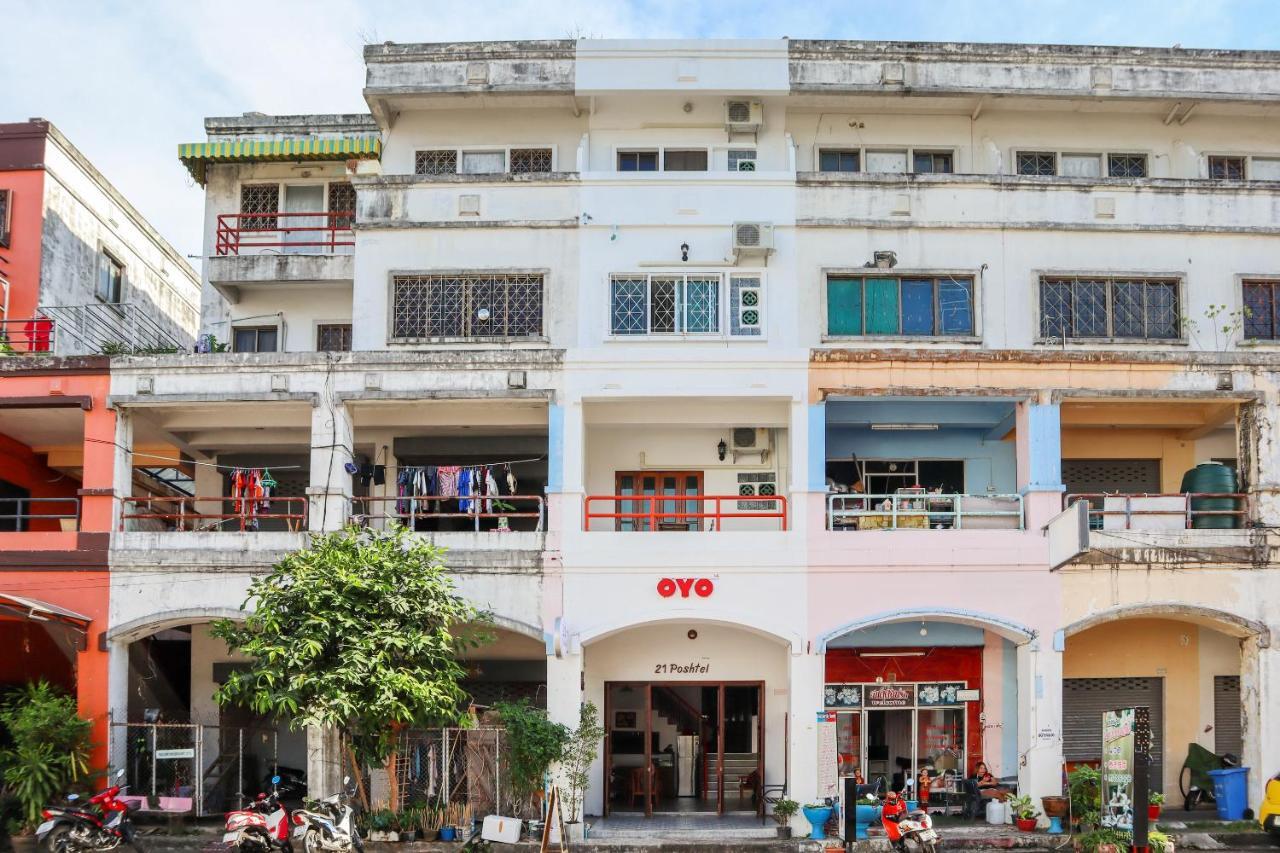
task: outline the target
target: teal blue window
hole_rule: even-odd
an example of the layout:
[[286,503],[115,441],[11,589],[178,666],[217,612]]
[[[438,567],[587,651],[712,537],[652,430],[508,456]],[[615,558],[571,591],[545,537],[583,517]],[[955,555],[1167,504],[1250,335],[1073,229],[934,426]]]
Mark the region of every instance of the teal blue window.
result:
[[975,334],[974,284],[972,279],[947,276],[920,276],[904,277],[833,275],[827,278],[827,334],[833,336],[866,336],[969,337]]

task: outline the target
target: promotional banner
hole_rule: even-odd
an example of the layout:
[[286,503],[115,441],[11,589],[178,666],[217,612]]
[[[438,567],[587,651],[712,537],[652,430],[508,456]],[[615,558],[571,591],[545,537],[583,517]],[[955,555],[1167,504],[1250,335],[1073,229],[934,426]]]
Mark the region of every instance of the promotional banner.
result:
[[1102,810],[1100,821],[1102,826],[1129,831],[1133,829],[1134,816],[1135,728],[1135,709],[1129,708],[1103,712],[1101,784],[1101,798]]

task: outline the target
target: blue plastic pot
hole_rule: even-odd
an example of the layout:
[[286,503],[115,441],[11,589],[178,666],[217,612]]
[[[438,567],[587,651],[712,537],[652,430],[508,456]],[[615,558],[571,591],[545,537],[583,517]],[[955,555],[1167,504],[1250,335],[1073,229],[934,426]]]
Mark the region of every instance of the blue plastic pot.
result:
[[832,808],[828,806],[813,808],[805,805],[802,809],[806,819],[811,824],[811,831],[810,838],[820,840],[826,838],[825,833],[825,827],[826,823],[830,818],[832,812]]
[[444,826],[439,831],[439,838],[443,841],[454,841],[456,837],[455,827],[450,826]]
[[880,806],[875,804],[864,804],[860,803],[855,806],[855,831],[857,840],[867,840],[868,836],[868,827],[876,820],[880,810]]

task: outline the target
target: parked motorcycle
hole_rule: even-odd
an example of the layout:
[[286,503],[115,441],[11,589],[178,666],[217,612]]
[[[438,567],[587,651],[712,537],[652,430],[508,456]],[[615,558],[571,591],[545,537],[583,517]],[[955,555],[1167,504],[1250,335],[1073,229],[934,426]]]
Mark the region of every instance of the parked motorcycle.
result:
[[115,784],[89,798],[87,804],[82,806],[78,795],[68,795],[66,806],[49,806],[42,810],[43,821],[36,830],[36,841],[51,853],[97,853],[114,850],[125,842],[141,853],[143,849],[136,843],[136,832],[129,815],[129,805],[117,797],[126,788],[118,783],[126,773],[122,767],[114,776]]
[[925,811],[918,809],[903,816],[898,823],[898,827],[902,840],[908,849],[913,847],[921,853],[935,853],[940,842],[938,832],[933,828],[931,816]]
[[227,813],[223,842],[244,853],[268,853],[274,850],[292,853],[292,846],[290,842],[288,812],[282,804],[279,790],[280,776],[271,777],[272,792],[258,794],[255,800],[245,808]]
[[294,810],[292,820],[295,825],[293,839],[302,839],[305,853],[364,853],[364,846],[354,822],[355,813],[352,804],[354,791],[350,784],[350,777],[344,777],[343,790],[317,803],[313,807]]
[[270,786],[278,791],[278,797],[281,802],[293,804],[301,804],[307,796],[307,790],[306,773],[302,770],[295,768],[283,766],[277,766],[275,774],[270,780],[264,778],[264,789]]

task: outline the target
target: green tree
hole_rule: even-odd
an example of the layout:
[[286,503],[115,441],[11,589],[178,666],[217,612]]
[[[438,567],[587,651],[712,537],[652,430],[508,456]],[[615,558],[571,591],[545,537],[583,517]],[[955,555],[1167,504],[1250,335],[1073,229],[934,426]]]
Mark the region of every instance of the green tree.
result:
[[76,701],[45,682],[30,683],[10,697],[0,709],[0,724],[7,728],[12,746],[0,753],[0,761],[6,793],[17,801],[21,808],[23,825],[33,826],[39,822],[42,808],[65,793],[70,785],[87,774],[91,743],[91,723],[78,715]]
[[522,807],[527,807],[535,795],[542,792],[544,777],[553,763],[561,760],[570,737],[570,730],[562,724],[550,721],[545,710],[533,706],[527,698],[515,703],[501,702],[494,706],[500,716],[505,733],[509,755],[507,768],[514,801]]
[[581,704],[578,728],[572,732],[564,749],[561,761],[561,769],[568,787],[568,807],[567,822],[579,821],[579,809],[590,783],[590,770],[599,753],[599,749],[606,732],[598,719],[598,709],[591,701]]
[[414,538],[403,526],[384,531],[353,528],[313,538],[309,547],[284,557],[268,575],[253,580],[241,610],[248,611],[243,623],[221,619],[211,632],[253,660],[247,669],[233,672],[215,694],[221,704],[239,703],[260,714],[288,718],[292,727],[334,727],[350,740],[356,760],[370,767],[385,764],[394,752],[395,734],[400,726],[464,725],[466,696],[459,683],[466,673],[458,657],[488,639],[471,626],[486,619],[455,592],[440,549]]

